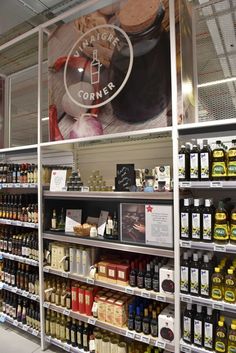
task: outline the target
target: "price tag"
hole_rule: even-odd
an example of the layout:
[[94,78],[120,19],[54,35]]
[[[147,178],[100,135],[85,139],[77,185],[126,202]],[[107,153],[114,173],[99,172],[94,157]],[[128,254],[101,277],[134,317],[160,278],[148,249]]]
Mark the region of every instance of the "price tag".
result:
[[69,272],[62,272],[62,277],[67,278],[69,277]]
[[[11,225],[12,224],[12,221],[11,220],[6,220],[6,223],[7,225]],[[15,224],[13,223],[13,224]]]
[[68,352],[72,351],[71,350],[71,346],[70,346],[66,344],[64,346],[64,350]]
[[134,295],[134,290],[131,288],[130,287],[126,287],[125,289],[125,293],[132,295]]
[[16,292],[17,294],[22,295],[22,293],[21,289],[17,289]]
[[37,299],[37,295],[32,295],[31,299],[36,301]]
[[142,336],[141,339],[142,342],[148,344],[149,344],[150,340],[150,337],[144,336]]
[[11,260],[14,260],[15,258],[15,256],[11,254],[7,257]]
[[45,302],[43,306],[48,309],[49,309],[50,305],[50,303],[46,302]]
[[180,246],[184,248],[191,248],[191,241],[185,241],[181,240],[180,242]]
[[184,353],[191,353],[191,348],[187,347],[182,345],[181,347],[181,351]]
[[222,252],[226,252],[226,246],[225,245],[215,244],[214,245],[214,251]]
[[12,290],[13,293],[17,293],[18,289],[17,287],[13,287]]
[[49,273],[50,272],[50,268],[46,267],[43,268],[44,272]]
[[20,221],[16,221],[16,226],[22,226],[23,223]]
[[157,301],[166,302],[166,298],[167,299],[165,295],[158,294],[157,293],[156,298]]
[[21,186],[21,184],[20,183],[16,183],[15,186],[16,188],[20,188]]
[[63,312],[64,315],[69,316],[70,314],[70,310],[66,309],[64,309]]
[[189,297],[183,295],[182,297],[182,301],[188,303],[192,303],[192,299],[193,298]]
[[95,325],[96,323],[96,319],[94,318],[89,318],[88,320],[88,324]]
[[135,336],[134,332],[128,331],[126,333],[126,337],[133,339],[134,339],[134,335]]
[[32,333],[34,336],[38,336],[38,331],[34,329],[32,332]]
[[14,320],[13,323],[14,326],[18,327],[19,324],[18,321]]
[[222,303],[213,303],[213,308],[217,310],[224,310],[224,304]]
[[30,184],[29,185],[30,188],[35,188],[36,186],[36,184],[34,183]]
[[223,186],[223,185],[222,181],[214,181],[210,182],[210,187],[213,188],[222,188]]
[[0,315],[0,322],[3,323],[6,321],[6,317],[4,315]]
[[141,341],[141,335],[137,334],[136,333],[134,338],[136,339],[134,340]]
[[28,293],[26,291],[22,291],[22,296],[27,297]]
[[180,187],[183,188],[190,188],[192,185],[193,184],[189,181],[183,181],[185,182],[180,182]]
[[90,278],[87,278],[87,282],[88,284],[92,284],[93,286],[94,282],[94,279]]
[[30,228],[35,228],[36,226],[36,224],[34,223],[26,223],[26,226]]
[[146,298],[150,298],[151,295],[150,292],[146,291],[142,291],[141,294],[142,297]]
[[4,283],[2,282],[0,282],[0,290],[4,289]]
[[23,325],[22,329],[27,332],[28,330],[28,326],[27,325]]
[[165,349],[166,345],[166,343],[162,341],[156,340],[155,346],[160,348]]

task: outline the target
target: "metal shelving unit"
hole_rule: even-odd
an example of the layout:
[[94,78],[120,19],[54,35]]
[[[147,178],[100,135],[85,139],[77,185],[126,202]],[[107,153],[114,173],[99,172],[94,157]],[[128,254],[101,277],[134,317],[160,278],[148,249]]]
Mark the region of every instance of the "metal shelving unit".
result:
[[3,282],[0,282],[0,290],[3,289],[16,294],[27,298],[28,299],[33,300],[38,302],[40,301],[39,296],[40,295],[36,295],[24,290],[22,290],[19,288],[11,286]]
[[46,308],[65,315],[70,317],[106,330],[132,339],[141,342],[165,349],[170,352],[175,352],[174,345],[167,343],[147,335],[138,334],[123,327],[117,327],[108,323],[102,321],[95,318],[86,316],[87,315],[80,314],[71,310],[66,309],[44,301],[44,308]]
[[123,286],[116,284],[109,283],[87,277],[80,276],[76,274],[68,272],[64,272],[57,270],[53,269],[49,266],[45,266],[44,268],[44,272],[47,273],[53,274],[60,277],[67,278],[85,283],[110,289],[116,291],[121,292],[132,295],[139,296],[144,298],[151,299],[163,302],[170,303],[174,304],[174,296],[170,294],[169,295],[164,293],[157,293],[153,291],[148,291],[144,289],[135,288],[128,286]]
[[33,266],[37,266],[39,265],[38,261],[30,259],[20,256],[16,255],[3,252],[0,252],[0,258],[4,258],[15,261],[27,264]]

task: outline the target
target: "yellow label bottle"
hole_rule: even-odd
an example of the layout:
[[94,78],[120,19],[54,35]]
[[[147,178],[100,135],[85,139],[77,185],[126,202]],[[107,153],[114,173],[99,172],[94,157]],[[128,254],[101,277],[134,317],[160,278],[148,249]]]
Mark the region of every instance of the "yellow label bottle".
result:
[[212,176],[213,180],[224,180],[227,175],[226,160],[226,151],[222,148],[221,141],[216,141],[216,148],[213,150],[212,155]]
[[212,283],[211,294],[212,299],[217,300],[222,300],[223,298],[223,279],[224,281],[223,275],[222,275],[219,267],[217,267],[215,268],[215,272],[212,276],[212,280],[211,278]]
[[233,269],[228,269],[228,273],[225,277],[225,285],[224,300],[227,302],[231,303],[235,303],[236,301],[236,289],[235,284],[236,286],[236,280],[233,273]]
[[216,208],[215,218],[214,233],[213,237],[216,242],[221,243],[227,243],[229,239],[229,233],[228,216],[227,212],[224,207],[224,205],[222,201],[220,201],[217,210]]
[[222,321],[218,321],[218,325],[216,331],[215,349],[216,352],[225,353],[227,352],[227,345],[226,328],[225,329],[224,324]]
[[236,244],[236,208],[234,208],[231,213],[230,220],[230,241],[235,244]]
[[228,164],[227,168],[228,176],[230,179],[236,179],[236,140],[232,140],[232,147],[229,149],[228,154]]
[[236,353],[236,324],[232,322],[230,332],[229,330],[228,343],[228,348],[227,353]]

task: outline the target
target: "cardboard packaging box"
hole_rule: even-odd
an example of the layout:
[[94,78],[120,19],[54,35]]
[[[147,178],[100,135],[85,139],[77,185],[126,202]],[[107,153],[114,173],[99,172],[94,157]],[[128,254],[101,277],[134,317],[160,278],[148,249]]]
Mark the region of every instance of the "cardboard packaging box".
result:
[[159,314],[158,319],[158,339],[161,341],[168,343],[172,343],[174,340],[174,307],[173,305],[169,305]]
[[168,264],[160,268],[159,272],[160,290],[161,293],[173,294],[175,290],[174,281],[174,267],[172,264]]

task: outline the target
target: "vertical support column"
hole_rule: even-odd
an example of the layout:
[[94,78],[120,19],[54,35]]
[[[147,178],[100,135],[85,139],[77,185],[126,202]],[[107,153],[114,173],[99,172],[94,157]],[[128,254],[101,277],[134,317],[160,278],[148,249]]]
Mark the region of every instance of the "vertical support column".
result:
[[10,77],[6,77],[5,80],[5,88],[4,107],[4,148],[6,148],[10,147],[11,141],[11,79]]
[[178,99],[177,76],[176,51],[176,39],[175,16],[175,0],[169,0],[170,19],[170,23],[171,65],[171,78],[172,100],[172,137],[173,159],[173,172],[174,188],[173,193],[174,199],[173,203],[174,211],[174,257],[175,279],[175,353],[180,353],[180,317],[181,319],[180,310],[180,298],[179,275],[180,261],[179,238],[179,196],[178,173],[178,131],[177,127],[178,115]]
[[41,349],[44,350],[46,349],[45,334],[45,330],[44,309],[43,305],[44,299],[44,286],[43,263],[44,258],[43,245],[43,239],[42,235],[43,229],[43,201],[42,194],[43,190],[42,185],[42,152],[41,148],[42,134],[42,125],[41,121],[42,113],[42,72],[43,50],[43,31],[41,27],[39,27],[38,38],[38,122],[37,126],[38,130],[38,142],[37,153],[38,175],[38,225],[39,263],[39,267],[40,299],[40,315],[41,337]]

